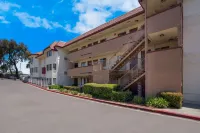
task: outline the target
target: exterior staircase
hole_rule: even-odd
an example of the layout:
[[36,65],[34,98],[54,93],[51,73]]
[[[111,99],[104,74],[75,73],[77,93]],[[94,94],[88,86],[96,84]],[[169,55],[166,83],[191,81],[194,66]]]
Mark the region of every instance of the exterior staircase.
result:
[[138,59],[138,63],[133,67],[125,74],[118,80],[118,84],[121,86],[123,91],[127,90],[131,85],[141,80],[145,75],[145,65],[144,67],[145,60],[143,59]]
[[119,58],[111,68],[111,72],[113,72],[119,70],[129,61],[131,61],[129,60],[133,58],[132,57],[136,56],[139,52],[143,50],[145,46],[145,40],[143,35],[136,44],[131,47],[125,52],[123,54],[121,57],[122,58]]

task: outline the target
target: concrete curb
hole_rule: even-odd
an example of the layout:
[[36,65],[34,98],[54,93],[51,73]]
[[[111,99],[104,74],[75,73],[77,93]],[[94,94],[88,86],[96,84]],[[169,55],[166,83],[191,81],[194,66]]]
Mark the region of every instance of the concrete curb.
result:
[[74,97],[84,99],[93,101],[97,102],[104,103],[112,105],[114,105],[127,108],[136,109],[149,112],[162,114],[165,115],[173,116],[183,118],[199,121],[200,121],[200,117],[198,116],[190,115],[179,113],[172,112],[170,111],[162,110],[154,108],[147,107],[138,105],[130,104],[116,102],[104,100],[99,99],[91,98],[80,96],[73,95],[62,92],[57,91],[53,90],[50,90],[46,88],[42,87],[29,83],[26,84],[28,84],[43,90],[56,93],[65,95]]

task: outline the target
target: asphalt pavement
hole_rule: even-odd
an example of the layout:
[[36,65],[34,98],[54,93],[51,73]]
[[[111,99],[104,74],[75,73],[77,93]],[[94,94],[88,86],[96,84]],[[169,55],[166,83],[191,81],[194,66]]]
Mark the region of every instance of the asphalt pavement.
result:
[[140,111],[140,110],[129,109],[105,104],[95,102],[72,97],[67,96],[42,90],[21,82],[20,81],[6,80],[0,80],[0,133],[200,133],[200,122],[195,121],[186,119],[163,115]]

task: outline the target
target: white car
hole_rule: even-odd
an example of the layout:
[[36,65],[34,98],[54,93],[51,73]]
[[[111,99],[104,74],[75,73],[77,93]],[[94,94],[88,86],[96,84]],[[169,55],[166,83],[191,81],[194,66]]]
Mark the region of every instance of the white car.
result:
[[22,82],[27,83],[29,78],[28,75],[27,77],[23,77],[22,80]]

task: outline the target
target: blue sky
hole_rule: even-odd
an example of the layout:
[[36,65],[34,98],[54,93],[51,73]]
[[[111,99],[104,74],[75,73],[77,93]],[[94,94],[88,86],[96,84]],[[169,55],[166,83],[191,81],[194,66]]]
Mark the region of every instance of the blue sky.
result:
[[91,29],[96,27],[133,9],[139,6],[137,0],[0,0],[0,39],[13,39],[19,42],[24,42],[29,48],[32,53],[38,52],[42,50],[49,45],[54,41],[68,41]]

